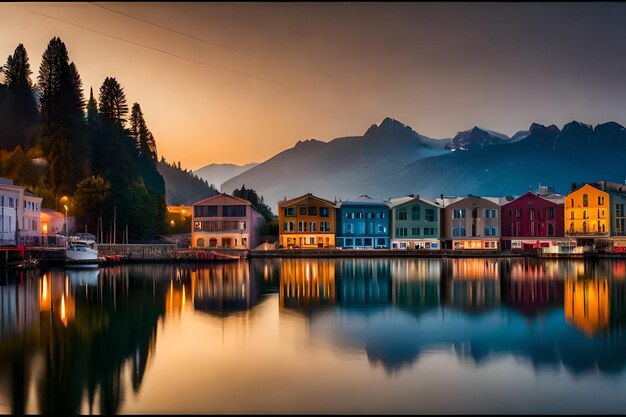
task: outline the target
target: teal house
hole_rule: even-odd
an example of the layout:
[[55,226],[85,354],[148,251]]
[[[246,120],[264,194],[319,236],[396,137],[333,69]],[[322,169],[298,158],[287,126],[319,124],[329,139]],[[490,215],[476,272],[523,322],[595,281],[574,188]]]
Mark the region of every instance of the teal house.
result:
[[348,200],[341,202],[336,214],[336,246],[340,248],[351,249],[388,249],[390,240],[389,229],[389,207],[385,202],[375,200],[365,195],[363,195],[353,200]]
[[440,250],[440,205],[436,202],[412,194],[407,196],[393,198],[387,201],[391,209],[391,249],[407,249]]

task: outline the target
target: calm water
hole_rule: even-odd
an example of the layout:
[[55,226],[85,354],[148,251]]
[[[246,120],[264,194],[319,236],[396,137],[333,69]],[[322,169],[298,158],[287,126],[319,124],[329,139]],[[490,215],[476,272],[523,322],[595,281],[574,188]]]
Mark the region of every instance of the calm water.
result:
[[414,260],[410,259],[271,259],[212,266],[134,265],[96,269],[53,270],[0,276],[0,413],[376,413],[622,413],[626,408],[626,261],[544,261],[517,259]]

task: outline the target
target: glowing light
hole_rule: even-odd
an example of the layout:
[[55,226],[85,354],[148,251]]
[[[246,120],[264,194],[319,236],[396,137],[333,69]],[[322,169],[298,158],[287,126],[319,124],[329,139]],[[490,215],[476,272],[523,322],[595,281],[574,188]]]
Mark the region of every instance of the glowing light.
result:
[[62,294],[61,305],[61,319],[65,324],[66,318],[66,311],[65,300],[65,296],[66,295]]

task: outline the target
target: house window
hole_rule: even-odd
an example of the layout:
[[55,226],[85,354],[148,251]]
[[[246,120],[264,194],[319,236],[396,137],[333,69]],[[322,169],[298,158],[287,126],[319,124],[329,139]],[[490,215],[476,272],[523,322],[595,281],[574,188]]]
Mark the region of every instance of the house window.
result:
[[587,223],[585,222],[583,222],[583,233],[587,233]]
[[222,215],[225,217],[245,217],[246,215],[246,206],[244,205],[226,205],[222,207]]
[[353,225],[351,223],[347,223],[346,225],[345,223],[345,232],[348,233],[353,233]]
[[399,221],[403,220],[407,220],[407,210],[405,209],[398,209],[396,213],[396,220],[400,220]]
[[365,238],[364,241],[364,246],[369,247],[373,246],[372,245],[372,239],[370,238]]
[[359,219],[363,218],[362,214],[364,213],[361,212],[356,212],[355,214],[355,218],[358,219]]
[[407,228],[396,228],[396,236],[399,237],[406,237],[407,235]]
[[588,207],[588,196],[587,194],[583,194],[583,207]]
[[478,218],[478,209],[476,208],[472,208],[472,213],[471,211],[472,217],[473,218]]
[[548,236],[554,236],[554,228],[552,224],[553,223],[548,223]]
[[420,228],[418,227],[413,227],[411,228],[412,236],[419,236],[420,234]]
[[497,211],[496,209],[492,209],[491,212],[491,218],[496,218],[497,216]]
[[310,222],[310,231],[312,232],[316,232],[316,222]]
[[305,207],[300,207],[299,210],[299,214],[302,215],[306,215],[307,211],[307,208]]
[[420,208],[418,205],[414,205],[411,210],[411,219],[415,221],[416,220],[420,220]]
[[320,228],[320,232],[326,231],[330,232],[331,231],[330,226],[330,222],[319,222]]
[[311,216],[316,216],[317,214],[317,207],[309,207],[308,210],[308,214]]
[[490,216],[490,210],[488,209],[484,209],[484,218],[489,218]]
[[453,236],[466,236],[466,229],[463,227],[453,227]]
[[490,236],[490,228],[488,227],[484,227],[484,236]]
[[570,213],[570,219],[573,220],[574,220],[574,213],[573,209]]
[[286,222],[284,222],[283,227],[283,231],[287,231],[288,229],[288,223]]
[[310,237],[309,240],[309,244],[313,245],[314,243],[315,245],[315,239],[314,237]]
[[521,218],[521,208],[517,208],[516,211],[516,218]]
[[290,221],[289,224],[289,231],[291,232],[295,231],[295,223],[294,221]]
[[509,208],[508,213],[509,218],[513,217],[512,216],[512,210],[510,209]]
[[425,209],[425,221],[430,222],[434,222],[435,220],[435,210],[433,209],[427,209],[429,208]]
[[457,219],[460,218],[465,218],[465,209],[459,209],[457,210],[453,210],[453,218]]
[[491,230],[491,236],[496,236],[497,234],[497,229],[496,227],[492,227]]
[[381,224],[380,223],[377,227],[377,232],[380,233],[384,233],[385,231],[385,229],[383,225]]
[[295,212],[295,208],[293,207],[289,207],[284,209],[285,213],[285,216],[287,216],[291,217],[296,215]]
[[555,219],[554,218],[554,208],[548,208],[547,212],[548,212],[547,216],[549,220]]
[[298,224],[298,231],[301,232],[306,232],[307,230],[306,226],[306,222],[304,221],[299,221]]
[[320,207],[320,216],[323,217],[329,217],[330,215],[330,211],[328,207]]
[[588,215],[587,210],[584,210],[583,213],[583,219],[587,219],[588,217]]

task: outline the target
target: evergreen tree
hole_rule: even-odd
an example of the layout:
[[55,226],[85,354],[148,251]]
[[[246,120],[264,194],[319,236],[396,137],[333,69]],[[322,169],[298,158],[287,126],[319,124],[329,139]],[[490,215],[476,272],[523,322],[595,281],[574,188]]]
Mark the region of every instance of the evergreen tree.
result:
[[38,116],[31,78],[31,70],[27,53],[23,45],[19,44],[12,55],[8,57],[5,65],[0,67],[0,72],[4,73],[5,87],[0,89],[0,136],[2,140],[0,144],[1,148],[9,150],[19,145],[24,149],[34,143],[35,132]]
[[130,136],[136,143],[137,152],[138,156],[145,159],[156,163],[157,159],[157,155],[155,139],[147,127],[139,103],[134,103],[132,107],[130,126]]
[[64,43],[56,36],[49,43],[43,55],[39,71],[37,90],[40,98],[40,105],[42,124],[39,141],[48,157],[51,180],[55,194],[64,193],[71,194],[78,182],[87,175],[90,170],[88,149],[85,136],[82,91],[82,83],[75,66],[70,65],[67,50]]
[[95,128],[98,120],[98,106],[93,94],[93,88],[90,88],[90,95],[89,100],[87,104],[87,126],[91,129]]
[[117,128],[124,128],[128,111],[125,94],[122,88],[115,78],[111,77],[107,77],[100,88],[99,109],[99,116],[101,120]]

